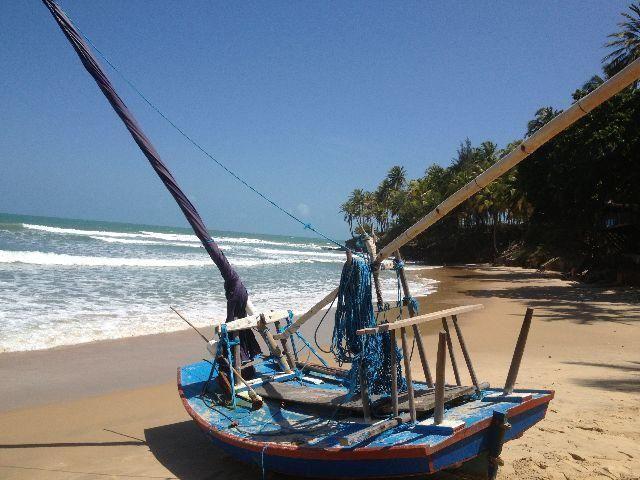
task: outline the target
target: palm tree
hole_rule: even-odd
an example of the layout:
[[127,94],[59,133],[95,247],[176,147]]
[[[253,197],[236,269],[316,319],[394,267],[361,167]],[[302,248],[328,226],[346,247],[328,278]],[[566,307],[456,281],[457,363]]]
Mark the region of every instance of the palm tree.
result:
[[[631,13],[623,12],[622,16],[628,20],[619,23],[620,31],[611,34],[607,37],[614,39],[605,44],[605,47],[615,49],[603,58],[603,62],[607,62],[604,67],[605,73],[610,77],[618,72],[632,62],[640,57],[640,3],[629,6]],[[637,82],[633,85],[637,86]]]
[[395,165],[391,168],[387,174],[386,178],[389,188],[394,191],[398,191],[403,188],[406,184],[406,171],[404,167]]

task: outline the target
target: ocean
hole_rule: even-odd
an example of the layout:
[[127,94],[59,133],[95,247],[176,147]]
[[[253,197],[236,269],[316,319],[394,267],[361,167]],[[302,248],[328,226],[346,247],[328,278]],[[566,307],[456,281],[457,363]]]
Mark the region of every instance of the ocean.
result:
[[[190,229],[95,221],[77,220],[4,214],[0,214],[0,352],[34,350],[107,339],[112,339],[185,329],[185,325],[168,307],[174,305],[198,326],[207,325],[212,319],[225,317],[225,303],[221,276]],[[323,240],[286,236],[262,235],[220,231],[211,231],[213,236],[243,279],[254,305],[259,309],[289,309],[301,314],[338,285],[345,254]],[[398,294],[395,273],[383,271],[381,276],[385,299],[394,300]],[[413,295],[427,295],[435,290],[436,282],[427,278],[410,278]]]

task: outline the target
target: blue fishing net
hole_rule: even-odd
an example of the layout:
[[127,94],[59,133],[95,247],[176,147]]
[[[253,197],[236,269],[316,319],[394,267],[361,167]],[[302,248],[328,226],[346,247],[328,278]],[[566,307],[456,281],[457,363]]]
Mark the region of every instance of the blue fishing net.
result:
[[[380,395],[391,394],[391,366],[390,349],[391,341],[389,332],[365,335],[357,335],[355,331],[364,328],[377,326],[373,308],[371,286],[371,269],[367,262],[354,257],[352,261],[345,263],[341,275],[332,341],[331,350],[339,364],[348,363],[352,364],[349,374],[344,383],[351,395],[361,392],[359,379],[361,364],[370,394]],[[396,357],[398,388],[399,392],[406,390],[406,382],[402,375],[401,361],[403,356],[396,345],[394,352]]]

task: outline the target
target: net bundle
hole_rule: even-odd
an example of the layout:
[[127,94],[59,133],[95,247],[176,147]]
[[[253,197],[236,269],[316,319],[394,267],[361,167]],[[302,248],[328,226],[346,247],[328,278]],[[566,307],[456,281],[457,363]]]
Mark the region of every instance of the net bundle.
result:
[[[391,365],[390,350],[391,340],[389,332],[366,335],[357,335],[356,330],[377,326],[373,308],[371,285],[371,270],[369,264],[360,259],[354,258],[345,264],[341,276],[331,350],[339,364],[348,363],[352,365],[345,382],[351,396],[360,392],[360,369],[362,368],[370,394],[385,395],[391,393]],[[398,387],[399,391],[406,390],[406,383],[402,375],[401,363],[402,357],[400,350],[396,346],[393,351],[396,356]]]

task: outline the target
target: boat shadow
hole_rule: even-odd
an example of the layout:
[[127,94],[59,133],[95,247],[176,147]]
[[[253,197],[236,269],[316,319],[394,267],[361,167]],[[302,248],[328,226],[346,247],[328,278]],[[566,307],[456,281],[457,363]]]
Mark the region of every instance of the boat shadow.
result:
[[158,461],[176,477],[183,480],[234,479],[260,478],[257,468],[239,462],[213,446],[207,439],[194,422],[191,420],[145,429],[144,436],[150,451]]

